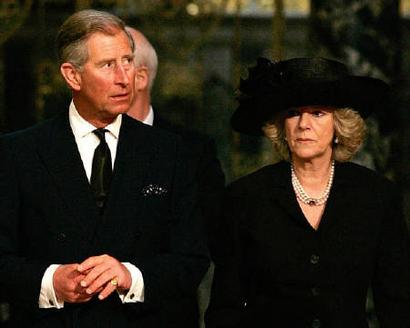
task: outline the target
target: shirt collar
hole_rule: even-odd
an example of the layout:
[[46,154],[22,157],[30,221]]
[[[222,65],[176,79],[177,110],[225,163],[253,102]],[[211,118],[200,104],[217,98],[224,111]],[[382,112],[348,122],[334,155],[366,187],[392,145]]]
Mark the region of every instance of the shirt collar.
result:
[[[84,119],[78,112],[72,100],[69,107],[69,120],[73,133],[76,138],[81,138],[85,137],[97,128]],[[118,115],[114,121],[110,124],[105,127],[110,133],[114,138],[118,139],[120,129],[122,120],[122,115]]]
[[150,104],[149,111],[149,112],[147,116],[143,119],[142,123],[144,123],[144,124],[152,126],[153,124],[154,118],[154,114],[152,106]]

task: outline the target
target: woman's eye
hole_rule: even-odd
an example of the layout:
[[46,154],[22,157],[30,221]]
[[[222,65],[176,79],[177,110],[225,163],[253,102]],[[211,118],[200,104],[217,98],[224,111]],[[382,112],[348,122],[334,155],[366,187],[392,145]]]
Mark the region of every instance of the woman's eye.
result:
[[286,114],[286,117],[290,118],[291,117],[299,116],[300,114],[301,113],[297,110],[291,109],[289,109]]
[[313,110],[312,115],[316,117],[320,117],[324,115],[324,112],[322,111],[314,111]]

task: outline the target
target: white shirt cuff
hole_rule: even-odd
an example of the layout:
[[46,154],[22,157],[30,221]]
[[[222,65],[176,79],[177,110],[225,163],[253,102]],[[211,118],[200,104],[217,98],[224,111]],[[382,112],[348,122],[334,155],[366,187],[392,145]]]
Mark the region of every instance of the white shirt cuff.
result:
[[132,280],[131,287],[127,293],[128,294],[118,294],[120,298],[123,303],[129,303],[144,302],[144,282],[143,277],[141,271],[137,267],[132,264],[127,262],[121,263],[127,268],[131,275]]
[[39,308],[55,308],[59,309],[64,307],[64,302],[58,302],[54,289],[53,282],[53,276],[56,270],[60,266],[56,264],[51,264],[46,270],[44,274],[42,279],[39,300],[38,305],[39,303]]

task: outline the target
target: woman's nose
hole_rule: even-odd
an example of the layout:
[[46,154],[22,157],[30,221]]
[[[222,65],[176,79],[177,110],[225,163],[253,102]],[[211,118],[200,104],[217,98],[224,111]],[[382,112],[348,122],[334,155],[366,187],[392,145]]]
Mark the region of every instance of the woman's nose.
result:
[[299,123],[298,121],[299,128],[304,129],[306,129],[310,127],[310,117],[309,113],[301,113],[299,119]]

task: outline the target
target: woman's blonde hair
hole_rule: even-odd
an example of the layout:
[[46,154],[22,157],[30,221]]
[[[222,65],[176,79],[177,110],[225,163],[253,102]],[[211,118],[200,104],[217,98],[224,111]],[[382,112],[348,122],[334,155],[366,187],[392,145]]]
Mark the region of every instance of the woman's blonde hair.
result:
[[[333,159],[340,162],[349,161],[356,153],[363,142],[366,134],[366,124],[358,112],[350,108],[338,108],[333,111],[334,119],[334,131],[335,140],[333,144]],[[266,122],[262,129],[265,135],[272,143],[283,159],[288,160],[290,159],[289,148],[285,137],[284,122],[286,113],[282,113],[275,120]]]

